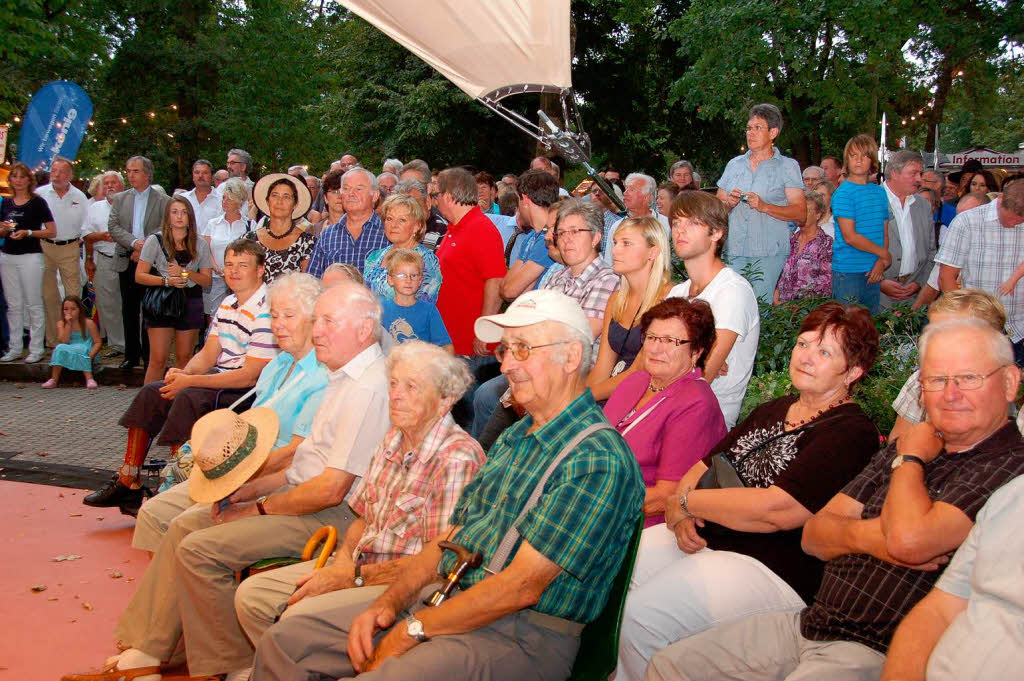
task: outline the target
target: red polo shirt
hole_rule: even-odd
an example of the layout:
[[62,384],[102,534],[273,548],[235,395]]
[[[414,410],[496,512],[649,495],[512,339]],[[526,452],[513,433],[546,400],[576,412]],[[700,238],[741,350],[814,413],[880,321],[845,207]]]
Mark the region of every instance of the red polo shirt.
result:
[[474,207],[458,223],[450,224],[446,234],[435,252],[440,264],[442,279],[437,301],[437,306],[447,330],[453,341],[455,353],[461,355],[473,355],[474,323],[481,313],[484,296],[484,285],[487,280],[505,277],[504,251],[501,237],[493,222],[485,216],[478,207]]

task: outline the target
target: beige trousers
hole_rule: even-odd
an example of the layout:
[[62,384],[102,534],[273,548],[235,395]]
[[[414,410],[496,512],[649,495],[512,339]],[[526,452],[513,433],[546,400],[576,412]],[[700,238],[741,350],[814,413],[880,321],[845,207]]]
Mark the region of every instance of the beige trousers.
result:
[[[137,549],[156,552],[172,520],[195,504],[189,495],[189,486],[187,480],[145,501],[139,510],[136,520],[132,541],[132,546]],[[209,510],[209,504],[204,507]]]
[[235,572],[265,558],[299,555],[310,535],[324,525],[335,525],[342,535],[354,517],[345,503],[313,514],[302,516],[267,515],[247,517],[224,524],[213,525],[209,505],[193,505],[171,521],[134,595],[118,623],[115,633],[116,639],[161,659],[168,659],[183,635],[190,674],[194,676],[206,676],[231,672],[251,665],[253,651],[239,626],[234,610]]
[[62,299],[58,290],[57,273],[59,271],[65,295],[81,296],[82,286],[80,276],[80,241],[58,246],[43,240],[41,244],[43,254],[44,266],[42,289],[46,323],[45,330],[46,345],[54,347],[57,343],[56,322],[61,319]]
[[800,635],[800,610],[759,614],[688,637],[655,654],[647,667],[645,681],[874,681],[879,678],[885,658],[881,653],[865,645],[850,641],[811,641]]

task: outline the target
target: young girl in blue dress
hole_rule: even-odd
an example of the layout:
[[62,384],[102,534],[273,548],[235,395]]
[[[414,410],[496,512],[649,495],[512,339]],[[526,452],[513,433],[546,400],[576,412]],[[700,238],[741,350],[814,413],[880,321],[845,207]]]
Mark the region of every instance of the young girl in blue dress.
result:
[[97,325],[88,317],[82,300],[78,296],[70,295],[65,297],[62,306],[62,319],[57,322],[57,334],[59,343],[52,353],[51,358],[52,376],[41,387],[48,389],[56,387],[63,368],[84,372],[86,389],[96,389],[98,385],[93,376],[93,360],[101,350],[102,342]]

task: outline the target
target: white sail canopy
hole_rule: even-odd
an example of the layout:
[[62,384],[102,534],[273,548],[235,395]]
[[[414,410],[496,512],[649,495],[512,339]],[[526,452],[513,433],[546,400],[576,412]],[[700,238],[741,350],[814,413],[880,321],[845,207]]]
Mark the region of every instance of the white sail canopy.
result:
[[474,99],[487,98],[496,101],[508,95],[526,92],[562,92],[571,87],[569,0],[338,0],[339,3],[376,27],[425,61]]

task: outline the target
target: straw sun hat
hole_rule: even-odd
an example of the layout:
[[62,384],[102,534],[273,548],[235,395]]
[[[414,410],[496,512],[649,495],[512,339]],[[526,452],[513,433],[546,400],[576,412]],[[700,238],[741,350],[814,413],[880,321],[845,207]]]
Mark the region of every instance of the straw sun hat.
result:
[[229,409],[220,409],[204,415],[193,426],[191,442],[194,463],[189,482],[190,497],[197,503],[211,503],[229,496],[250,478],[265,462],[276,440],[278,432],[278,416],[271,408],[257,407],[238,415]]
[[286,180],[292,184],[295,189],[297,200],[293,208],[292,219],[296,219],[306,215],[311,205],[312,199],[309,189],[302,180],[291,175],[283,173],[272,173],[262,177],[257,181],[252,190],[252,198],[258,208],[266,215],[270,214],[267,198],[269,187],[279,180]]

